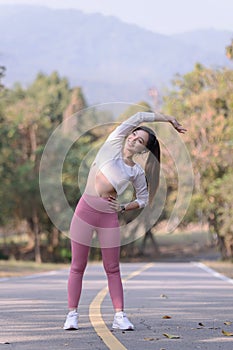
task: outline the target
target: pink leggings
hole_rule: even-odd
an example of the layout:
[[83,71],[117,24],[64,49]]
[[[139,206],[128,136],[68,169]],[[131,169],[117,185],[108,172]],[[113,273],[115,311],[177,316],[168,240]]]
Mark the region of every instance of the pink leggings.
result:
[[109,204],[107,200],[100,197],[96,197],[84,194],[80,200],[73,216],[70,229],[72,253],[72,259],[68,284],[68,304],[69,308],[77,308],[79,303],[82,287],[82,282],[83,276],[87,263],[89,250],[94,229],[97,233],[100,244],[104,268],[108,279],[108,286],[114,309],[119,309],[123,310],[124,305],[122,284],[119,267],[120,245],[120,233],[117,213],[109,208]]

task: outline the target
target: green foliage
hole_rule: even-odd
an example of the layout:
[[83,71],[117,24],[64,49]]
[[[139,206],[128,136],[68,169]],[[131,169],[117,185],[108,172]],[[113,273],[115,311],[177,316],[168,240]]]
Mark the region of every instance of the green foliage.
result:
[[6,68],[3,66],[0,66],[0,91],[5,87],[3,86],[1,80],[2,82],[2,78],[5,76],[5,72]]
[[13,89],[4,92],[1,102],[1,115],[0,146],[1,150],[0,157],[0,173],[1,177],[0,194],[1,211],[0,216],[0,220],[1,224],[8,224],[12,221],[16,221],[26,220],[29,230],[33,235],[37,235],[46,228],[42,226],[46,221],[46,215],[41,202],[38,178],[39,166],[40,158],[45,144],[52,131],[62,120],[63,111],[69,100],[70,90],[66,79],[60,77],[55,71],[49,77],[39,73],[34,83],[25,90],[19,84],[15,85]]
[[[63,165],[62,183],[64,191],[70,206],[74,208],[85,185],[87,170],[99,146],[100,138],[105,138],[112,117],[109,112],[92,109],[85,109],[86,103],[81,88],[70,89],[67,79],[59,76],[57,72],[53,72],[50,76],[39,72],[34,82],[25,90],[20,84],[16,84],[12,90],[5,90],[1,91],[0,114],[1,123],[0,134],[0,174],[1,178],[0,189],[0,224],[4,226],[23,222],[27,222],[28,240],[28,246],[24,250],[35,248],[37,262],[40,261],[40,237],[46,237],[48,253],[54,252],[56,259],[70,259],[68,248],[64,248],[59,235],[47,215],[42,204],[39,185],[39,172],[40,160],[47,141],[54,130],[63,122],[58,148],[52,156],[50,167],[57,166],[56,158],[59,154],[59,148],[65,145],[70,135],[74,131],[81,135],[69,150]],[[56,183],[52,182],[48,185],[54,190],[50,199],[51,205],[56,207]],[[72,125],[66,123],[71,115],[74,116]],[[62,250],[58,248],[60,241]],[[49,254],[45,255],[47,260]]]
[[233,143],[233,94],[232,89],[233,71],[225,68],[212,70],[198,64],[193,71],[183,76],[176,77],[173,82],[175,89],[169,93],[165,100],[167,114],[168,113],[176,115],[187,128],[188,132],[184,138],[192,158],[192,162],[195,176],[195,188],[191,205],[185,220],[195,221],[195,218],[203,218],[209,223],[210,229],[220,237],[224,237],[224,247],[222,251],[223,256],[227,255],[229,257],[233,257],[233,246],[226,248],[226,243],[233,234],[232,230],[233,218],[231,214],[233,197],[232,189],[233,187],[233,181],[230,175],[233,163],[233,160],[231,155]]
[[[78,131],[81,136],[70,148],[63,165],[62,181],[65,194],[70,206],[74,208],[84,188],[90,164],[102,143],[113,128],[111,124],[112,116],[109,111],[92,108],[88,109],[81,88],[70,89],[67,79],[61,78],[57,72],[47,75],[39,73],[33,83],[26,89],[18,83],[11,90],[1,87],[1,80],[4,75],[4,68],[0,67],[0,178],[0,225],[6,226],[13,221],[18,222],[26,221],[28,225],[28,241],[33,240],[33,246],[38,245],[42,234],[48,244],[47,253],[56,252],[56,259],[70,260],[70,249],[63,244],[59,247],[60,237],[54,228],[42,205],[38,180],[40,159],[49,136],[60,123],[65,121],[62,139],[64,143],[72,130]],[[233,70],[223,68],[214,70],[197,63],[192,71],[182,76],[177,75],[173,82],[173,87],[164,99],[164,110],[166,114],[175,115],[189,130],[183,138],[191,156],[195,178],[194,191],[191,204],[184,220],[184,225],[190,222],[205,221],[212,232],[218,235],[223,257],[233,257],[233,187],[232,172],[233,160],[232,156],[233,138]],[[163,171],[166,177],[169,200],[168,205],[163,213],[163,218],[169,217],[176,200],[177,190],[177,176],[174,165],[166,150],[162,149],[162,156]],[[139,111],[150,111],[151,107],[144,101],[130,107],[118,118],[119,122]],[[156,125],[156,132],[168,140],[169,128],[163,129],[161,125]],[[132,197],[132,191],[130,187],[124,196]],[[70,126],[68,120],[74,114],[74,124]],[[232,49],[232,43],[227,49],[228,57]],[[184,163],[183,172],[185,173],[185,160],[179,159]],[[52,205],[56,205],[56,201],[51,198]],[[173,149],[179,155],[180,149]],[[56,183],[51,185],[56,191]],[[185,197],[185,183],[183,189]]]
[[225,51],[227,58],[230,58],[228,59],[233,60],[233,40],[232,38],[230,45],[227,46],[225,50]]

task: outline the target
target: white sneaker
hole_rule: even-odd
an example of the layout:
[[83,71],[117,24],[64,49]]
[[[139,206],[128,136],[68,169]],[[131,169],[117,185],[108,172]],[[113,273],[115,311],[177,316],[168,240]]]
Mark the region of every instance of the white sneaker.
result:
[[65,321],[63,329],[66,330],[77,330],[79,328],[78,325],[78,315],[77,311],[70,311],[67,316],[66,321]]
[[114,320],[112,326],[113,329],[128,330],[134,330],[134,326],[128,319],[125,313],[126,312],[121,311],[116,313],[115,312]]

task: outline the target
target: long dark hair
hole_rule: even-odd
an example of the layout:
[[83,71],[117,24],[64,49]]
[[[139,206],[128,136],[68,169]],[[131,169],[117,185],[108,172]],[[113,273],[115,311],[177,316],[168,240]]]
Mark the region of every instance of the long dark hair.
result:
[[151,205],[156,192],[159,185],[160,171],[160,146],[157,138],[153,130],[145,126],[140,126],[134,129],[135,130],[142,130],[148,133],[149,137],[146,147],[149,151],[149,154],[146,162],[145,169],[145,174],[147,181],[149,196],[149,204]]

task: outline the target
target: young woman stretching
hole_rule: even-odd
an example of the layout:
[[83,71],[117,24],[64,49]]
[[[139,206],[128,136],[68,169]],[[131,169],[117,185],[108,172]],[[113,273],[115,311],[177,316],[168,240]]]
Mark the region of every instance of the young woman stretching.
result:
[[[177,121],[174,117],[167,116],[157,112],[153,113],[139,112],[134,115],[117,127],[109,136],[99,151],[91,167],[84,192],[77,206],[72,220],[70,229],[72,253],[72,260],[68,284],[68,301],[69,311],[64,326],[64,330],[78,329],[78,306],[81,293],[83,275],[87,264],[89,249],[91,243],[93,231],[97,233],[100,244],[104,268],[107,276],[110,295],[115,312],[112,328],[124,330],[133,330],[134,326],[128,319],[124,311],[123,290],[119,266],[120,248],[120,232],[118,218],[118,212],[142,208],[152,201],[159,183],[160,159],[160,150],[159,143],[153,130],[140,124],[144,122],[170,122],[178,132],[182,133],[186,131]],[[121,195],[127,187],[130,181],[133,185],[136,195],[136,199],[126,204],[120,204],[116,195]],[[133,155],[149,152],[145,169],[145,174],[141,166],[133,161]]]

